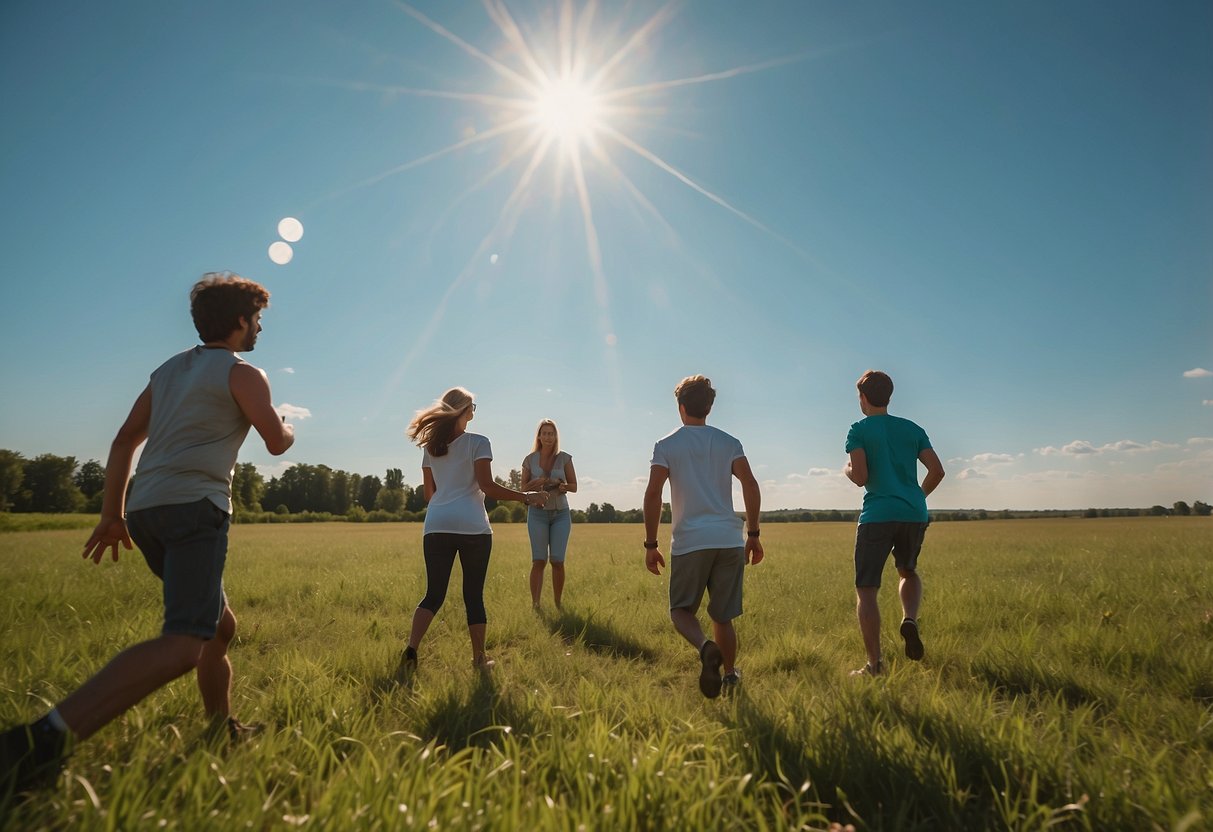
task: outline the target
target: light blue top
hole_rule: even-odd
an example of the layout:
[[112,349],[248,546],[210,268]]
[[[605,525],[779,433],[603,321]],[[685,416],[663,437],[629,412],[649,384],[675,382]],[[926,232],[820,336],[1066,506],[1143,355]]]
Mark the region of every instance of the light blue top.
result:
[[673,527],[671,543],[671,557],[705,549],[733,548],[745,545],[742,533],[743,521],[734,511],[732,499],[732,465],[735,460],[745,456],[741,442],[725,432],[709,425],[684,425],[655,444],[651,464],[666,468],[669,473]]
[[[557,452],[550,470],[545,470],[540,463],[541,451],[535,451],[526,457],[524,463],[529,469],[530,479],[545,477],[563,482],[567,482],[565,467],[566,463],[571,462],[571,455],[563,451]],[[567,495],[555,490],[547,491],[547,501],[544,506],[543,510],[567,510],[569,507]]]
[[918,480],[918,459],[921,452],[932,447],[925,431],[912,421],[887,414],[870,415],[851,426],[846,439],[846,453],[859,449],[864,450],[868,469],[868,477],[859,523],[896,522],[929,522],[925,496]]
[[126,506],[128,512],[155,506],[185,504],[207,498],[226,513],[232,513],[231,484],[238,452],[250,428],[250,423],[232,396],[229,377],[232,367],[245,361],[227,349],[196,346],[169,359],[152,373],[149,385],[151,392],[151,412],[147,442],[139,461]]
[[491,534],[491,528],[484,503],[485,497],[475,476],[475,461],[481,459],[492,459],[491,447],[488,438],[478,434],[464,433],[449,442],[447,453],[441,456],[432,456],[428,450],[424,451],[422,467],[431,469],[436,489],[428,505],[424,522],[423,533]]

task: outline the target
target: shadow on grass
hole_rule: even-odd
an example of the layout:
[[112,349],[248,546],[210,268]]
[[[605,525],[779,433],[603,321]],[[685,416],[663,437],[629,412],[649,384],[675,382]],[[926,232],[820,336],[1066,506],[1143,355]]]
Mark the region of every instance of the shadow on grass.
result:
[[1024,661],[1007,657],[1006,661],[996,662],[979,657],[971,664],[972,674],[997,693],[1008,698],[1026,696],[1049,700],[1057,699],[1071,707],[1087,705],[1103,710],[1113,704],[1099,691],[1085,685],[1061,672],[1051,670],[1034,661]]
[[656,660],[657,653],[605,624],[595,621],[593,614],[585,615],[566,608],[553,614],[546,611],[540,613],[552,634],[558,636],[567,644],[578,644],[591,651],[625,659],[639,659],[651,662]]
[[457,751],[471,746],[488,747],[504,734],[519,736],[529,735],[533,730],[531,713],[528,709],[519,707],[510,698],[499,690],[490,671],[478,671],[468,691],[451,691],[435,702],[422,719],[417,730],[420,736]]

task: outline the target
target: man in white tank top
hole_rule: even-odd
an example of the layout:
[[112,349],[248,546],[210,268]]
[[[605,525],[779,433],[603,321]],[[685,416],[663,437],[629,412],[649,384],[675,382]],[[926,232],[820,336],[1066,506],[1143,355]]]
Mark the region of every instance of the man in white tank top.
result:
[[[709,379],[701,375],[685,378],[675,390],[682,427],[658,441],[654,447],[649,481],[644,498],[646,568],[657,575],[665,564],[657,539],[665,481],[670,480],[673,527],[670,570],[670,615],[676,631],[698,650],[701,663],[699,687],[708,699],[736,689],[741,675],[736,666],[737,638],[732,620],[742,613],[742,583],[745,564],[758,564],[765,556],[759,538],[760,490],[738,439],[705,423],[716,395]],[[742,522],[732,510],[732,481],[735,476],[741,484],[746,517],[746,537],[742,537]],[[715,640],[706,638],[696,614],[706,589],[709,597],[708,610]]]
[[[206,275],[191,291],[191,312],[202,344],[175,355],[154,371],[112,444],[107,463],[102,517],[85,545],[83,556],[99,564],[108,549],[116,562],[120,544],[128,550],[137,543],[149,567],[164,583],[165,618],[161,636],[126,649],[43,718],[0,734],[0,793],[33,785],[57,774],[73,740],[85,739],[160,687],[195,668],[205,710],[215,726],[236,739],[249,729],[230,716],[231,666],[226,653],[237,624],[221,587],[231,506],[231,482],[237,454],[250,426],[257,430],[271,454],[282,455],[294,442],[293,430],[274,410],[266,374],[236,355],[253,350],[270,294],[257,283],[226,273]],[[134,452],[147,440],[127,502],[127,488]]]

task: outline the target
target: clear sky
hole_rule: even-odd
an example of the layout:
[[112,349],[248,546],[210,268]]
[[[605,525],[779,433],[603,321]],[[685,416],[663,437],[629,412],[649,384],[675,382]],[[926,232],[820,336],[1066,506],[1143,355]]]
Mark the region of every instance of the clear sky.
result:
[[[420,454],[403,436],[410,415],[456,384],[473,390],[480,406],[472,429],[491,437],[499,475],[520,464],[542,416],[556,419],[583,486],[572,503],[639,507],[653,442],[678,425],[672,388],[685,374],[706,373],[720,392],[710,422],[740,437],[764,488],[764,507],[856,508],[862,494],[841,477],[844,435],[859,415],[853,382],[868,367],[889,371],[897,386],[890,411],[923,424],[950,473],[930,503],[937,508],[1081,508],[1213,500],[1213,5],[1206,2],[725,2],[572,4],[545,2],[207,2],[10,0],[0,6],[0,281],[0,448],[104,459],[114,433],[155,365],[194,343],[187,291],[204,271],[231,270],[264,283],[274,296],[252,362],[268,371],[276,400],[297,424],[297,445],[277,460],[250,438],[241,455],[270,475],[297,461],[376,475],[393,466],[418,483]],[[305,229],[285,266],[269,259],[282,217],[296,217]]]

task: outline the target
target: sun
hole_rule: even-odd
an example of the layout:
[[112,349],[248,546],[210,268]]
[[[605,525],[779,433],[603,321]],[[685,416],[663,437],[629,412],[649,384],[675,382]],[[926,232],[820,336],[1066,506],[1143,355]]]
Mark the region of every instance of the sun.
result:
[[558,141],[567,149],[573,149],[582,143],[592,140],[604,123],[606,108],[596,92],[590,84],[572,77],[549,79],[540,86],[531,106],[533,120],[536,127],[546,138]]

